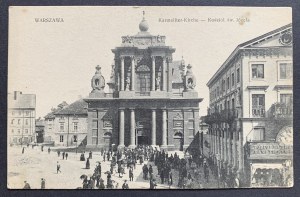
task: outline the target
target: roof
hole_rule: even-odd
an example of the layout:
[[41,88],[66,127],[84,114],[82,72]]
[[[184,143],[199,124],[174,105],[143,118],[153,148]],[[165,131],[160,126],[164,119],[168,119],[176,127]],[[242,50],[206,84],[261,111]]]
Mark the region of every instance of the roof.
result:
[[54,115],[66,115],[71,114],[76,115],[83,114],[87,114],[87,109],[88,105],[87,104],[83,99],[80,99],[62,109],[56,112],[54,112]]
[[268,37],[279,32],[285,31],[287,29],[291,29],[292,27],[292,23],[286,25],[276,29],[267,33],[250,40],[245,42],[238,45],[226,60],[213,76],[208,82],[207,85],[208,86],[218,77],[227,66],[230,61],[239,53],[240,49],[241,49],[251,48],[253,43],[254,44],[262,40],[266,39],[266,37]]
[[60,110],[60,109],[53,111],[47,114],[44,118],[47,119],[54,119],[55,117],[54,113]]
[[13,93],[8,93],[8,108],[29,109],[27,108],[30,108],[35,109],[36,105],[36,95],[34,94],[22,94],[22,92],[16,91],[12,94]]

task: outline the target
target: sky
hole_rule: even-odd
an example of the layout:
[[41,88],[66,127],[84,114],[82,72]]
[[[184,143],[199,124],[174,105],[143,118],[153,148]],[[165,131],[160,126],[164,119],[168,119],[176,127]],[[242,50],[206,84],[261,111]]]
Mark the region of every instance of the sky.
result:
[[[177,49],[173,55],[173,61],[184,59],[186,64],[191,64],[197,81],[195,89],[203,100],[200,104],[200,116],[206,115],[209,99],[209,92],[206,84],[213,75],[227,58],[237,45],[292,22],[292,8],[280,8],[272,7],[268,8],[252,7],[103,7],[99,6],[87,7],[68,7],[64,6],[58,7],[14,7],[9,8],[9,44],[8,77],[8,92],[21,91],[25,94],[36,94],[36,117],[44,117],[51,109],[63,101],[71,103],[82,97],[87,97],[91,90],[91,79],[95,72],[95,67],[99,64],[102,68],[102,75],[108,82],[114,57],[111,49],[121,45],[121,36],[134,35],[139,32],[138,26],[142,18],[142,12],[145,11],[145,18],[148,22],[150,35],[166,35],[166,44]],[[64,22],[35,22],[42,18],[59,18]],[[175,19],[182,19],[182,22],[161,22],[165,19]],[[247,22],[241,23],[236,19],[248,18]],[[219,22],[215,20],[225,18]],[[232,19],[233,23],[226,20]]]

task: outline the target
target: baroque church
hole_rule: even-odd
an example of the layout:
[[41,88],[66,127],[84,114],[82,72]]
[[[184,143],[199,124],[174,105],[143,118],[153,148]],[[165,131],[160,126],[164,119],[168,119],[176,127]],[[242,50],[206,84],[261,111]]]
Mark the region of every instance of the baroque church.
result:
[[88,103],[88,125],[87,148],[94,149],[103,148],[107,149],[128,147],[133,148],[139,145],[145,145],[158,146],[162,149],[183,151],[189,148],[198,148],[195,142],[199,128],[199,104],[203,99],[198,97],[198,93],[195,91],[196,79],[193,73],[191,64],[186,66],[183,60],[177,61],[173,61],[172,56],[176,49],[165,44],[166,37],[159,35],[152,35],[148,32],[149,26],[144,16],[139,25],[139,31],[136,35],[130,36],[123,36],[121,45],[113,49],[114,59],[110,78],[107,84],[109,88],[109,93],[104,92],[105,80],[101,73],[101,66],[96,66],[96,72],[91,81],[92,90],[88,98],[83,99]]

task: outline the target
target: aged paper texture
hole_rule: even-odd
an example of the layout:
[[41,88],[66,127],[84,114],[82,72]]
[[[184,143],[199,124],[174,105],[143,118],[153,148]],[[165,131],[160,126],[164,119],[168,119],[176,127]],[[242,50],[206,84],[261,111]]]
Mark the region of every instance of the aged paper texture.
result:
[[7,188],[12,189],[186,189],[264,187],[293,187],[293,168],[293,50],[292,9],[287,7],[130,7],[74,6],[70,7],[38,6],[11,6],[9,12],[8,118],[8,157]]

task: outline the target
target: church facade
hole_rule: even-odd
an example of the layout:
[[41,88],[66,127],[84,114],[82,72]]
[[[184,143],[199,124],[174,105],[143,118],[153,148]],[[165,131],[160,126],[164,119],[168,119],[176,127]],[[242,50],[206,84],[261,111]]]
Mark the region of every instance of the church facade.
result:
[[143,18],[139,25],[140,32],[133,36],[123,36],[121,46],[112,49],[114,56],[114,63],[108,84],[109,90],[108,94],[104,92],[105,80],[101,73],[101,67],[96,66],[96,72],[91,81],[92,91],[88,98],[84,99],[88,104],[88,125],[87,148],[101,148],[110,149],[113,147],[123,148],[124,147],[134,148],[138,145],[145,145],[160,146],[160,148],[168,150],[185,150],[188,148],[193,148],[195,137],[199,129],[199,104],[202,100],[194,89],[196,85],[196,80],[190,64],[186,66],[183,60],[177,61],[172,61],[172,55],[176,50],[172,47],[166,45],[165,41],[166,37],[158,35],[154,36],[149,33],[147,21]]

